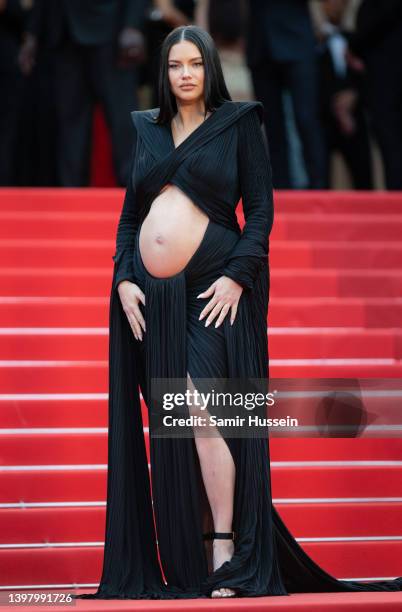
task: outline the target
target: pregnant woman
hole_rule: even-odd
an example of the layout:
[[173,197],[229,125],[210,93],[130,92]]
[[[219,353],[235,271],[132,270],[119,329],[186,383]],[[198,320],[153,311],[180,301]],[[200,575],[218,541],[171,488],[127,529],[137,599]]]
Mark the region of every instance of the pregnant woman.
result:
[[[278,595],[314,591],[401,590],[402,579],[370,583],[339,581],[320,568],[300,547],[272,506],[268,436],[231,436],[212,423],[208,435],[200,435],[201,426],[194,425],[191,436],[154,435],[160,431],[151,417],[159,412],[153,393],[153,381],[180,379],[188,390],[208,387],[207,380],[268,380],[267,319],[269,286],[268,241],[273,219],[272,183],[268,151],[261,128],[263,109],[258,101],[233,102],[225,85],[217,52],[210,35],[194,25],[176,28],[165,38],[161,53],[159,108],[133,112],[134,140],[131,173],[117,232],[117,244],[110,305],[109,384],[109,428],[107,506],[103,572],[97,592],[79,597],[148,599]],[[150,416],[150,484],[138,385],[141,389]],[[246,224],[241,232],[234,212],[241,196]],[[186,415],[199,416],[201,411],[195,402],[188,402]]]

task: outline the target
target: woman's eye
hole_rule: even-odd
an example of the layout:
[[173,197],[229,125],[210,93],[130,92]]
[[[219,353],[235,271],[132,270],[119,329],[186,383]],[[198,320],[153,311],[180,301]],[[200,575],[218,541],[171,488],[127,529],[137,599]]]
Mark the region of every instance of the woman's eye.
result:
[[[171,69],[179,68],[179,65],[168,65],[168,68]],[[192,65],[195,66],[203,66],[203,62],[196,62]]]

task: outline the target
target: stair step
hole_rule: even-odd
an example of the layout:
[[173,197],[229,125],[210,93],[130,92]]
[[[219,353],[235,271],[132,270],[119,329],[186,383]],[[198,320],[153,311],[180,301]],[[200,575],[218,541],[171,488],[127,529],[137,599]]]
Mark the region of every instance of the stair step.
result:
[[96,212],[100,211],[118,213],[122,206],[124,197],[124,189],[120,188],[61,188],[23,188],[10,188],[1,188],[1,195],[4,211],[12,212],[37,213],[41,211],[51,213],[56,211],[61,212]]
[[[275,359],[342,357],[357,358],[382,357],[398,358],[402,357],[402,330],[395,328],[386,329],[342,328],[279,328],[269,327],[270,356]],[[48,360],[100,360],[107,359],[108,354],[109,328],[88,328],[73,330],[65,329],[54,333],[48,328],[32,330],[0,328],[0,360],[37,359]]]
[[[392,498],[399,501],[389,502],[386,506],[390,512],[400,512],[402,508],[402,461],[366,461],[346,461],[342,460],[329,462],[317,460],[310,462],[296,461],[271,461],[272,492],[275,499],[292,500],[292,505],[298,500],[328,500],[328,505],[332,501],[338,507],[342,499],[353,499],[358,500],[353,504],[354,512],[357,507],[372,507],[379,508],[382,504],[374,502],[383,498]],[[33,464],[28,470],[23,466],[0,470],[0,504],[28,504],[100,502],[106,500],[106,486],[107,468],[105,463],[89,466],[73,465],[69,468],[59,464],[56,469],[44,466],[37,470]],[[382,530],[388,522],[382,519],[374,526]],[[15,512],[25,508],[17,507]],[[371,498],[371,503],[363,501]],[[56,511],[53,507],[49,512]]]
[[[0,388],[3,394],[18,393],[108,393],[108,361],[52,361],[28,360],[26,361],[6,361],[0,362]],[[271,358],[269,366],[269,371],[271,378],[395,378],[402,377],[402,360],[389,358],[378,358],[370,359],[358,358],[308,359],[277,359]]]
[[[65,428],[108,427],[108,394],[49,394],[43,393],[36,396],[25,394],[0,394],[0,406],[2,417],[1,435],[5,430],[34,428]],[[367,428],[396,425],[401,425],[401,412],[400,408],[401,394],[401,386],[396,378],[394,385],[391,381],[373,381],[369,379],[366,385],[363,381],[340,381],[330,380],[324,385],[319,384],[321,390],[325,392],[327,398],[332,400],[334,392],[347,389],[356,406],[364,406],[365,426],[363,433],[367,433]],[[288,414],[303,419],[304,424],[317,423],[317,410],[322,406],[323,396],[318,396],[313,393],[306,394],[307,388],[312,385],[310,391],[314,392],[319,382],[312,380],[308,386],[308,380],[292,381],[293,395],[280,397],[280,414]],[[270,389],[286,390],[290,382],[282,379],[271,379]],[[148,409],[140,393],[143,424],[148,426]],[[271,417],[279,413],[271,408]]]
[[[395,214],[402,213],[402,207],[401,198],[399,192],[379,191],[364,191],[346,190],[341,192],[333,191],[303,190],[301,191],[275,191],[274,195],[276,211],[292,213],[309,213],[318,212],[334,214],[355,214],[360,213],[377,214]],[[112,211],[119,212],[124,198],[124,188],[87,188],[83,189],[71,188],[29,188],[23,189],[10,187],[1,189],[4,210],[13,211],[52,211],[56,210],[77,211]]]
[[[399,327],[402,319],[402,298],[334,297],[271,297],[268,314],[268,323],[274,327],[354,327],[376,328]],[[45,320],[47,327],[92,327],[108,327],[109,292],[101,297],[76,297],[65,295],[60,297],[50,296],[0,296],[0,318],[3,327],[42,327]],[[26,315],[29,310],[29,319]]]
[[[46,361],[36,360],[4,361],[0,363],[0,388],[3,394],[84,393],[106,393],[108,389],[108,363],[107,359],[96,361],[67,361]],[[402,360],[390,358],[349,358],[303,359],[294,358],[286,359],[279,359],[271,358],[269,366],[270,378],[349,378],[353,377],[362,378],[395,378],[402,377]]]
[[290,359],[286,360],[270,359],[269,371],[272,378],[287,378],[402,378],[402,360],[384,359],[330,359]]
[[378,327],[399,327],[402,319],[402,298],[385,298],[321,297],[293,297],[287,298],[271,297],[268,313],[268,320],[270,325],[276,327],[290,326],[305,327],[313,326],[354,327],[361,326],[367,328]]
[[[402,268],[402,245],[397,241],[339,241],[335,242],[299,240],[278,240],[273,237],[270,243],[270,260],[272,271],[281,268],[359,268],[363,269],[382,268]],[[112,259],[115,249],[115,241],[111,239],[29,239],[5,239],[0,242],[0,257],[5,267],[29,267],[55,269],[77,267],[106,268],[110,270],[113,265]]]
[[[400,518],[402,509],[402,503],[330,504],[278,504],[274,505],[294,537],[313,540],[320,538],[327,541],[331,538],[337,538],[347,541],[360,541],[365,539],[369,541],[394,540],[398,537],[402,539],[402,530]],[[98,542],[104,538],[104,533],[106,510],[105,506],[96,507],[65,507],[17,509],[1,509],[0,544],[4,548],[24,544],[83,542]]]
[[270,296],[275,297],[349,297],[400,297],[402,293],[402,272],[398,270],[367,270],[301,269],[297,270],[287,269],[272,270]]
[[326,191],[299,191],[281,191],[275,193],[275,208],[281,212],[292,213],[312,213],[319,212],[329,214],[346,214],[398,214],[402,213],[402,204],[400,194],[387,191],[343,191],[339,192],[335,191],[330,192]]
[[[2,464],[6,466],[31,465],[86,464],[107,464],[107,431],[100,433],[90,433],[30,434],[22,435],[14,434],[2,436],[1,443]],[[357,438],[353,439],[343,438],[279,438],[271,437],[270,444],[272,461],[291,460],[304,461],[321,460],[396,460],[402,459],[402,438]],[[149,435],[145,431],[145,438],[147,449],[149,442]]]
[[[271,272],[271,298],[298,297],[374,297],[381,298],[400,297],[402,293],[402,271],[398,269],[341,270],[333,269],[289,269],[279,268]],[[1,296],[48,297],[103,297],[110,293],[111,271],[106,268],[22,268],[4,268],[0,269],[0,292]]]
[[[330,216],[326,213],[288,213],[276,212],[274,226],[271,234],[272,240],[326,240],[330,241],[347,240],[385,240],[398,241],[402,232],[402,214],[373,214],[357,213],[339,214],[335,213]],[[33,235],[37,239],[56,238],[74,240],[86,239],[90,230],[92,240],[110,240],[115,237],[119,218],[119,211],[87,211],[57,210],[50,211],[0,211],[0,239],[30,239]],[[244,216],[240,213],[238,219],[242,227],[244,223]]]
[[402,214],[397,214],[382,215],[376,214],[369,215],[360,213],[354,214],[333,214],[329,217],[326,213],[314,213],[310,214],[296,213],[280,213],[276,212],[275,221],[270,238],[274,240],[281,240],[340,241],[379,241],[383,240],[398,241],[402,233]]
[[[36,548],[20,548],[0,550],[0,571],[3,583],[10,585],[17,584],[33,584],[97,583],[101,574],[103,554],[102,540],[98,546],[64,546]],[[324,569],[336,577],[375,576],[397,576],[400,571],[400,560],[402,553],[402,541],[367,542],[318,542],[302,543],[302,547],[310,557]]]
[[285,241],[273,239],[270,243],[270,263],[272,270],[280,268],[331,268],[344,269],[353,268],[358,269],[389,268],[402,268],[402,246],[400,242],[390,242],[384,241],[380,242],[372,241],[351,242],[345,241],[330,242],[320,241]]

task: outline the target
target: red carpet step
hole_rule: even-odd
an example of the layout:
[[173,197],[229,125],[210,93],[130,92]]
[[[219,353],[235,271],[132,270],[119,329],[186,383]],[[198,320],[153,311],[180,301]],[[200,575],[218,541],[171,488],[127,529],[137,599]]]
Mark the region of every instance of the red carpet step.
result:
[[[402,295],[402,272],[398,269],[387,269],[363,270],[355,269],[339,270],[330,268],[326,269],[278,269],[271,272],[271,297],[340,297],[397,298]],[[23,296],[63,297],[67,295],[71,297],[103,297],[107,295],[110,283],[110,273],[109,269],[85,268],[0,268],[0,296]]]
[[[402,357],[402,330],[397,328],[370,329],[349,327],[339,328],[332,327],[300,328],[269,327],[269,342],[271,358],[279,359],[296,358],[313,359],[324,358],[329,355],[350,358],[393,358],[397,359]],[[25,359],[48,360],[107,360],[109,339],[108,328],[66,329],[60,331],[49,329],[13,330],[3,328],[0,332],[0,360],[21,360]]]
[[[309,297],[287,298],[271,297],[268,319],[272,327],[348,327],[399,327],[402,319],[402,298],[369,298]],[[0,296],[0,318],[3,326],[28,328],[33,327],[55,327],[107,327],[109,297],[27,297],[23,296],[17,297]],[[29,308],[29,320],[25,315]]]
[[[369,524],[376,532],[389,530],[395,534],[401,530],[402,493],[400,484],[402,480],[402,460],[339,460],[286,461],[272,460],[272,486],[275,504],[296,504],[296,509],[309,503],[320,505],[315,509],[327,516],[329,504],[335,504],[332,520],[327,522],[329,531],[335,526],[337,509],[344,502],[348,510],[353,510],[346,518],[353,522],[357,515],[364,525]],[[39,465],[14,465],[0,471],[0,503],[14,506],[8,519],[20,525],[34,517],[19,512],[20,504],[72,503],[103,502],[106,498],[106,457],[102,456],[100,464],[77,464]],[[7,528],[7,514],[2,514],[4,521],[0,525],[0,533],[10,537],[12,532]],[[390,514],[399,522],[398,531],[391,526]],[[279,452],[274,452],[276,445],[271,440],[272,455],[276,457]],[[382,521],[381,511],[390,520]],[[62,516],[66,508],[60,508],[59,512]],[[287,511],[293,512],[292,507],[288,506]],[[385,498],[391,501],[380,501]],[[36,530],[31,536],[36,536]]]

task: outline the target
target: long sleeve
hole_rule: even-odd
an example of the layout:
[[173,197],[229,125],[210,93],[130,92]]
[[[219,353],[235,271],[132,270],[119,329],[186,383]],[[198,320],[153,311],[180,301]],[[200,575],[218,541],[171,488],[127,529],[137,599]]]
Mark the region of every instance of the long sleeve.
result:
[[117,268],[114,284],[114,289],[123,280],[128,280],[134,283],[136,279],[133,267],[133,261],[136,233],[138,229],[139,223],[138,207],[136,205],[136,195],[133,186],[133,172],[135,163],[136,141],[136,133],[134,129],[134,140],[127,187],[118,226],[116,240],[116,251],[112,258]]
[[223,275],[230,277],[246,289],[251,289],[258,273],[268,258],[269,246],[269,236],[273,222],[273,200],[272,175],[268,147],[263,134],[259,117],[256,109],[252,109],[239,119],[238,158],[239,177],[245,222],[241,237],[227,260]]

